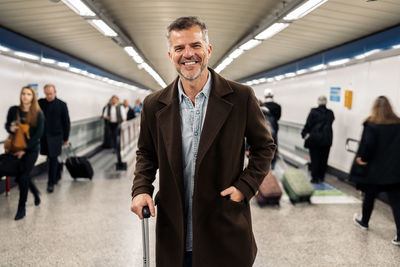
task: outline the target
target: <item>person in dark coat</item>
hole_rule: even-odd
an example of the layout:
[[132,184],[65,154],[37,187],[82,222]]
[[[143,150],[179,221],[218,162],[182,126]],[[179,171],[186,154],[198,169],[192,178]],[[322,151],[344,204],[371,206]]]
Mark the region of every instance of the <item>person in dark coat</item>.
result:
[[135,111],[131,108],[127,99],[126,98],[123,102],[123,106],[127,115],[126,114],[126,119],[127,121],[130,120],[134,119],[136,116]]
[[271,118],[269,120],[271,124],[271,128],[275,129],[274,130],[273,138],[277,148],[275,152],[274,157],[271,163],[271,169],[274,169],[277,156],[279,148],[278,145],[278,136],[279,126],[278,121],[280,120],[281,114],[281,105],[275,102],[273,98],[274,98],[274,94],[272,90],[268,88],[264,90],[264,95],[265,101],[262,105],[267,108],[269,112]]
[[111,104],[107,105],[103,113],[103,117],[108,121],[109,129],[110,129],[111,147],[113,148],[113,152],[115,152],[120,148],[117,148],[118,144],[118,138],[120,134],[120,124],[125,121],[126,121],[127,117],[127,113],[124,110],[123,106],[120,104],[119,97],[115,95],[113,95],[111,99]]
[[318,108],[312,108],[309,114],[305,125],[301,133],[302,136],[305,141],[305,147],[309,149],[309,151],[311,162],[311,169],[312,183],[320,183],[324,181],[325,171],[326,173],[328,159],[333,137],[332,125],[334,120],[334,115],[332,111],[326,108],[327,98],[321,95],[318,99]]
[[354,222],[363,229],[368,229],[369,225],[369,221],[372,213],[375,199],[380,192],[386,192],[392,209],[397,231],[397,234],[391,242],[395,245],[400,246],[400,153],[400,119],[393,111],[389,100],[384,96],[379,96],[375,101],[372,108],[371,114],[365,121],[361,140],[357,154],[355,163],[365,167],[365,177],[354,176],[350,176],[351,180],[356,183],[356,187],[364,192],[364,197],[362,207],[362,215],[361,219],[356,213],[353,217]]
[[52,193],[55,185],[61,177],[61,166],[57,158],[61,154],[62,146],[68,144],[68,142],[70,131],[70,121],[68,109],[66,103],[56,97],[56,89],[54,85],[50,84],[46,84],[44,87],[44,91],[46,98],[39,99],[39,104],[45,116],[45,126],[44,133],[41,139],[41,146],[40,153],[43,155],[47,155],[49,167],[48,174],[48,181],[47,192]]
[[23,172],[16,177],[20,192],[19,197],[18,209],[14,220],[19,220],[25,217],[26,212],[26,208],[25,208],[28,195],[28,190],[30,190],[34,196],[34,203],[37,207],[40,203],[39,191],[32,180],[30,174],[38,157],[40,144],[40,138],[43,132],[44,124],[44,117],[37,102],[36,93],[32,87],[27,86],[22,88],[20,95],[20,106],[13,106],[9,109],[5,126],[8,133],[12,134],[16,134],[18,130],[22,130],[22,126],[29,128],[28,134],[24,133],[26,144],[25,148],[17,151],[13,151],[15,156],[17,156],[21,161],[24,168]]
[[[152,216],[155,216],[154,204],[157,205],[156,262],[157,267],[204,267],[236,266],[251,267],[255,259],[257,250],[252,230],[250,207],[250,201],[268,172],[275,148],[272,138],[266,127],[266,122],[253,91],[250,87],[225,79],[206,66],[211,55],[212,47],[208,41],[206,25],[194,17],[182,17],[174,21],[168,28],[169,49],[168,54],[178,73],[178,78],[169,86],[146,97],[143,104],[136,162],[135,175],[132,188],[132,201],[131,210],[142,219],[142,208],[148,205]],[[244,153],[245,137],[250,147],[250,155],[248,167],[244,169]],[[152,197],[157,170],[159,170],[159,190],[153,202]]]

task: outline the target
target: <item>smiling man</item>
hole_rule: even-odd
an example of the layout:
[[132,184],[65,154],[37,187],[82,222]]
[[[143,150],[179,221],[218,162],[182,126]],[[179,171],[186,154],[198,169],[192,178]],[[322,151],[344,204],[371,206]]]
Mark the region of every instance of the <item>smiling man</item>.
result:
[[[253,197],[269,168],[276,147],[266,127],[265,119],[259,107],[258,102],[251,88],[225,79],[207,67],[212,50],[205,25],[195,17],[180,17],[168,27],[169,57],[178,72],[178,78],[166,88],[148,96],[144,101],[141,117],[141,126],[138,144],[136,167],[132,190],[132,201],[131,210],[142,219],[142,207],[149,206],[151,215],[155,216],[155,205],[157,205],[156,255],[157,266],[175,267],[180,266],[189,267],[252,266],[255,259],[257,248],[253,237],[249,201]],[[245,137],[250,147],[250,160],[247,168],[243,169]],[[152,196],[154,188],[152,183],[159,169],[159,190],[153,203]]]

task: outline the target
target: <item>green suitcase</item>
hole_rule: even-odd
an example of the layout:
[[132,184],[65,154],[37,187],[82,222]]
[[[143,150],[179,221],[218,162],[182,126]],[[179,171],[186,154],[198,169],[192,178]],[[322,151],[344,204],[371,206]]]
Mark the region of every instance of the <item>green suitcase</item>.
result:
[[299,202],[307,201],[310,202],[310,198],[314,191],[314,189],[310,182],[308,177],[303,173],[299,170],[294,168],[290,168],[285,171],[283,175],[282,182],[284,188],[288,195],[290,200],[293,204]]

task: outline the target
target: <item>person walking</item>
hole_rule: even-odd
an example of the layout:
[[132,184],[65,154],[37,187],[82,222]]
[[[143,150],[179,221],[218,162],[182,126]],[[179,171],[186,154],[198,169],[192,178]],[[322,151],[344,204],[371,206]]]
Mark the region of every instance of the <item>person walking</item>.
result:
[[333,136],[332,125],[335,118],[333,112],[326,107],[327,99],[324,95],[318,98],[318,108],[312,108],[307,118],[307,120],[301,134],[305,142],[304,146],[309,149],[309,151],[311,162],[311,183],[320,183],[324,182],[324,178],[327,168],[327,164],[331,145],[332,145]]
[[[274,94],[272,90],[268,88],[264,90],[264,95],[265,101],[263,104],[264,107],[268,109],[269,113],[268,118],[269,123],[270,121],[271,129],[274,129],[272,136],[277,147],[275,152],[274,157],[271,163],[271,169],[274,169],[276,161],[279,148],[278,145],[278,136],[279,126],[278,121],[280,120],[281,116],[281,105],[275,102],[273,98],[274,98]],[[264,115],[266,115],[266,114],[262,108]]]
[[[22,88],[20,95],[20,102],[19,106],[12,106],[8,111],[5,127],[7,132],[15,136],[18,134],[22,134],[25,142],[24,148],[15,150],[11,148],[11,150],[16,157],[21,160],[21,163],[24,168],[23,172],[15,178],[19,187],[19,196],[18,209],[14,219],[19,220],[25,217],[26,213],[26,204],[29,188],[34,196],[34,203],[37,207],[41,201],[39,196],[40,192],[35,185],[30,175],[33,168],[38,157],[40,145],[40,138],[43,132],[44,126],[44,117],[37,100],[36,93],[32,87],[26,86]],[[24,131],[22,133],[18,131]]]
[[[250,87],[224,79],[213,70],[207,66],[212,50],[205,24],[195,17],[180,17],[169,25],[167,37],[169,45],[168,56],[178,72],[178,78],[164,89],[147,96],[143,103],[135,173],[132,189],[132,199],[131,210],[142,219],[142,207],[149,206],[151,215],[155,216],[155,205],[157,205],[156,262],[158,267],[172,267],[183,266],[188,267],[252,266],[255,259],[257,250],[252,230],[250,207],[249,203],[268,171],[274,154],[275,144],[266,126],[266,122],[253,91]],[[243,169],[245,136],[250,147],[251,154],[247,168]],[[159,190],[153,202],[153,182],[159,169]]]
[[115,95],[113,95],[111,99],[111,104],[107,106],[104,113],[104,118],[109,121],[108,122],[110,129],[111,147],[113,148],[113,152],[117,154],[118,146],[118,138],[120,134],[120,124],[125,121],[126,121],[127,117],[127,112],[123,112],[125,111],[122,105],[120,104],[119,97]]
[[354,223],[366,231],[369,227],[369,222],[374,206],[374,202],[377,196],[381,192],[386,192],[393,214],[397,232],[395,238],[391,241],[395,245],[400,246],[400,157],[399,153],[400,149],[400,118],[394,113],[391,105],[387,97],[383,96],[379,96],[374,102],[371,113],[363,123],[364,128],[355,163],[364,168],[365,175],[362,177],[350,174],[350,180],[356,183],[356,188],[364,192],[364,197],[362,205],[362,215],[360,218],[356,212],[353,217]]
[[54,186],[61,178],[61,165],[58,161],[58,157],[61,153],[63,144],[67,146],[70,132],[70,121],[68,109],[66,103],[56,97],[56,87],[52,84],[46,84],[44,87],[45,98],[39,99],[39,104],[45,116],[45,126],[44,133],[41,139],[40,153],[47,156],[49,168],[48,169],[48,179],[47,192],[51,194],[54,190]]

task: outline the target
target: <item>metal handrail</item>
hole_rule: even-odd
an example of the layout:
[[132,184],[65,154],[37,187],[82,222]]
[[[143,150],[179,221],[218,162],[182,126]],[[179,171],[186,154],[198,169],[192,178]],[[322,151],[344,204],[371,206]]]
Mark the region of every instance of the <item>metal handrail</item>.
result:
[[360,143],[360,141],[352,138],[347,138],[346,140],[345,147],[346,151],[354,153],[358,153],[357,152],[356,150],[352,150],[350,146],[351,141],[352,142],[357,143],[358,146]]

